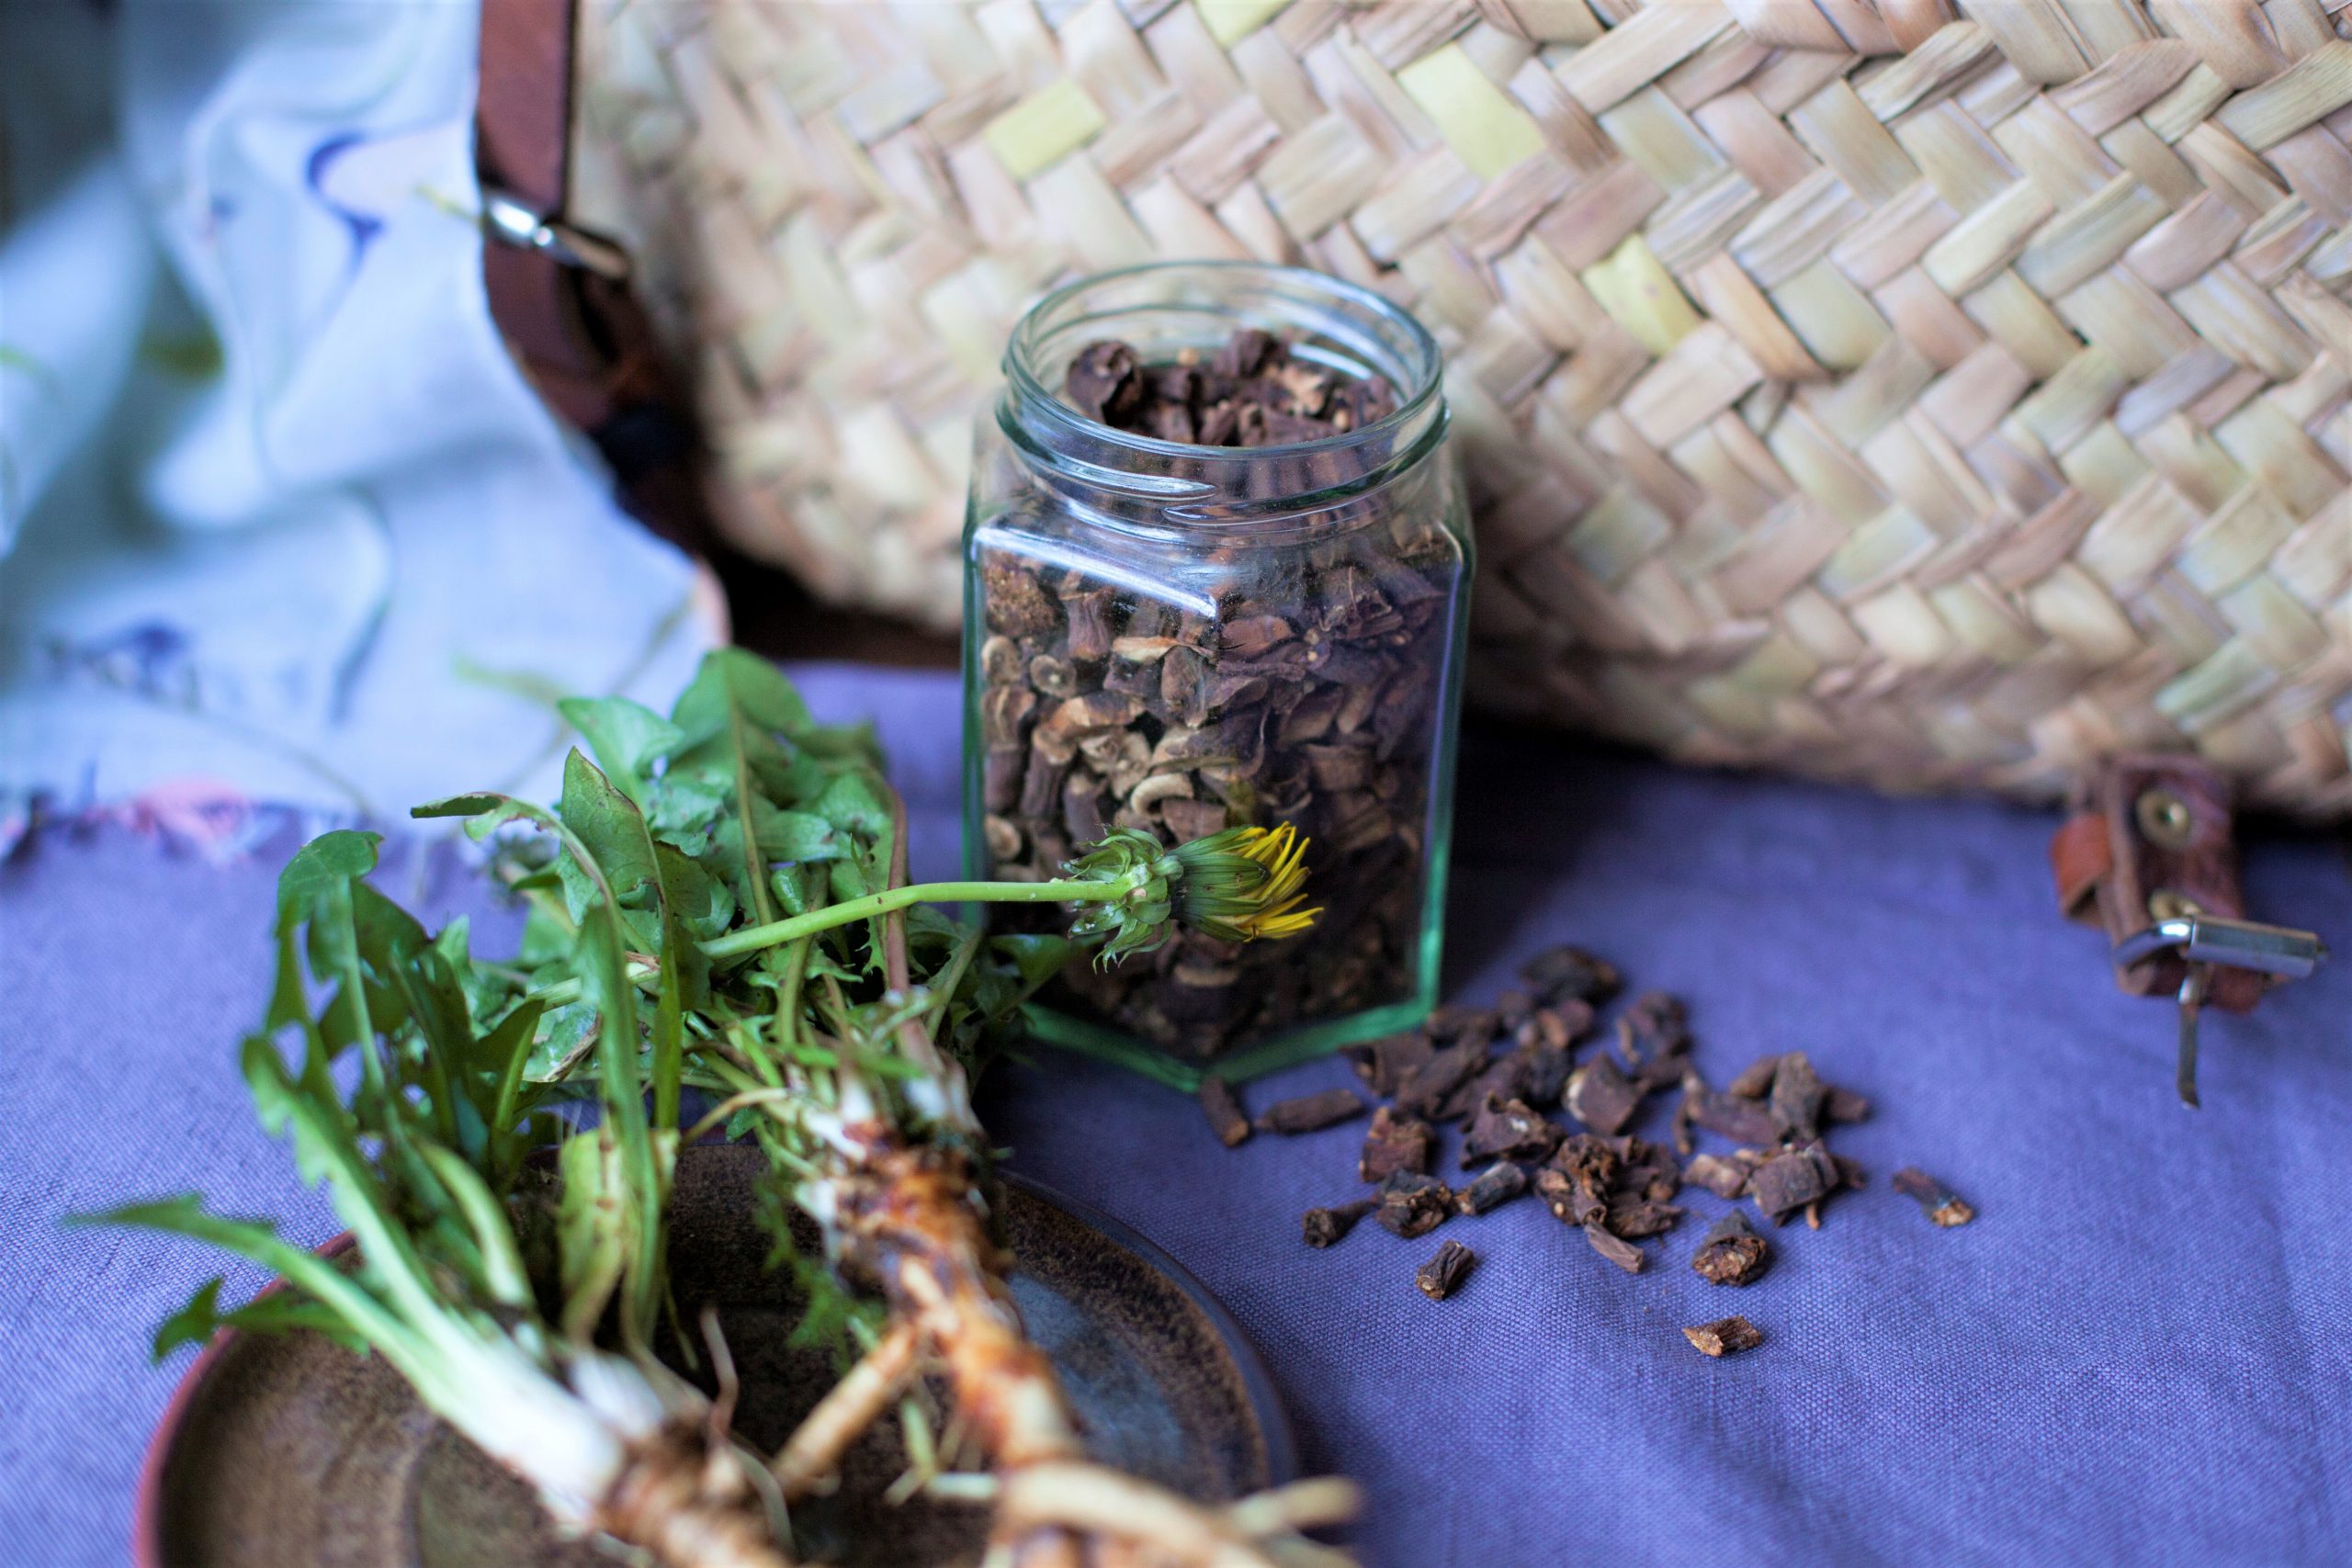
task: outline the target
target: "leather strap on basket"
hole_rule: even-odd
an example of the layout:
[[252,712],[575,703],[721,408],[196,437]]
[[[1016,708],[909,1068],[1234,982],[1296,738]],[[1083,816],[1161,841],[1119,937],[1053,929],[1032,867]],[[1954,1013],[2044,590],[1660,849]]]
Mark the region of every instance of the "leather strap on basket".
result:
[[483,0],[477,113],[477,161],[484,181],[505,189],[548,213],[560,212],[566,197],[574,31],[573,11],[568,0]]
[[[2103,928],[2111,945],[2119,945],[2165,919],[2199,913],[2236,919],[2245,916],[2227,784],[2214,770],[2183,755],[2115,757],[2099,767],[2051,842],[2051,861],[2060,904],[2068,918]],[[2174,997],[2187,976],[2188,961],[2177,952],[2165,951],[2115,971],[2120,987],[2133,995]],[[2251,1010],[2269,986],[2269,976],[2246,968],[2215,967],[2206,1004],[2239,1013]]]
[[[526,377],[557,414],[590,436],[614,472],[623,503],[645,525],[689,550],[704,549],[711,535],[695,470],[699,447],[684,400],[675,394],[647,318],[623,278],[567,263],[560,247],[503,243],[494,237],[484,248],[484,277],[492,315]],[[486,197],[508,198],[560,232],[567,196],[575,23],[571,0],[482,0],[477,160]],[[597,253],[618,252],[594,242]]]

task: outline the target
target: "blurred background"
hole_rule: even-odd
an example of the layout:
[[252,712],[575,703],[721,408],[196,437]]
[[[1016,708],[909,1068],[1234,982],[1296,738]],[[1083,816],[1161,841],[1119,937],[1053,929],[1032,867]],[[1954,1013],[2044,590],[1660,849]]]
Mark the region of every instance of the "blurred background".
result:
[[[2116,750],[2198,750],[2257,806],[2328,818],[2352,808],[2352,535],[2336,168],[2347,109],[2311,97],[2251,129],[2226,92],[2343,45],[2328,17],[2183,41],[2141,14],[2057,38],[2002,6],[1641,6],[1629,0],[1104,0],[888,6],[592,0],[365,6],[38,1],[8,8],[0,373],[0,825],[19,833],[30,802],[250,795],[345,811],[413,794],[426,758],[480,756],[500,778],[544,767],[551,690],[669,692],[698,649],[729,635],[776,655],[941,664],[951,659],[970,436],[1019,312],[1057,282],[1157,257],[1251,258],[1325,270],[1410,308],[1444,346],[1454,434],[1478,516],[1471,694],[1484,713],[1628,739],[1682,760],[2049,801]],[[2073,84],[2131,54],[2130,94],[2089,107]],[[2233,242],[2184,253],[2181,236],[2227,212]],[[2075,209],[2095,193],[2123,215],[2086,240]],[[2239,135],[2283,138],[2257,173]]]
[[[950,644],[848,612],[820,618],[789,575],[734,550],[702,525],[698,503],[634,518],[616,500],[613,465],[521,372],[487,298],[474,114],[480,16],[470,6],[181,5],[115,6],[40,0],[0,16],[0,846],[16,840],[40,807],[65,818],[107,811],[232,849],[260,826],[255,805],[383,818],[445,788],[452,768],[528,785],[550,776],[553,694],[624,692],[666,705],[702,649],[727,636],[730,597],[745,640],[775,653],[950,663]],[[657,449],[678,455],[691,427],[683,407],[640,418]],[[541,85],[559,124],[566,99],[561,73]]]

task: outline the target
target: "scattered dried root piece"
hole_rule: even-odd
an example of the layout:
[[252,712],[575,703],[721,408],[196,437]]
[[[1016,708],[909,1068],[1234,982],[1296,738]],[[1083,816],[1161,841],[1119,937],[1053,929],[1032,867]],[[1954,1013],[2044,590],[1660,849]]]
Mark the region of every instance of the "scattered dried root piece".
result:
[[1756,1166],[1761,1163],[1762,1151],[1742,1150],[1729,1157],[1702,1153],[1692,1158],[1683,1170],[1683,1178],[1688,1183],[1701,1187],[1725,1200],[1736,1200],[1746,1192],[1749,1179]]
[[1507,1100],[1487,1093],[1464,1137],[1461,1162],[1465,1168],[1493,1159],[1535,1162],[1547,1158],[1564,1137],[1563,1130],[1528,1104],[1515,1098]]
[[1219,1077],[1204,1077],[1198,1091],[1198,1099],[1211,1128],[1223,1145],[1228,1148],[1237,1146],[1250,1137],[1252,1129],[1250,1120],[1244,1112],[1231,1086]]
[[1708,1324],[1684,1328],[1682,1332],[1690,1344],[1703,1354],[1715,1359],[1753,1348],[1763,1342],[1761,1332],[1742,1316],[1732,1316]]
[[1261,1131],[1285,1134],[1295,1134],[1321,1130],[1363,1114],[1366,1103],[1353,1091],[1342,1087],[1277,1102],[1256,1119],[1255,1126]]
[[1394,1172],[1381,1184],[1375,1214],[1376,1222],[1395,1235],[1408,1240],[1429,1233],[1455,1212],[1455,1199],[1446,1184],[1433,1178],[1408,1171]]
[[1502,1162],[1489,1168],[1466,1187],[1455,1191],[1455,1203],[1458,1211],[1464,1215],[1483,1214],[1527,1191],[1529,1180],[1526,1170],[1516,1163]]
[[1343,1238],[1363,1216],[1373,1212],[1378,1205],[1378,1200],[1365,1199],[1335,1207],[1317,1208],[1306,1212],[1302,1220],[1303,1235],[1306,1245],[1319,1249],[1329,1247]]
[[1822,1119],[1826,1123],[1839,1124],[1858,1122],[1869,1119],[1872,1104],[1867,1097],[1851,1090],[1833,1086],[1829,1089],[1822,1109]]
[[1520,967],[1519,976],[1548,1003],[1569,998],[1598,1004],[1613,996],[1623,983],[1619,972],[1612,964],[1572,944],[1560,944],[1535,955]]
[[[1781,1140],[1781,1127],[1767,1106],[1758,1100],[1712,1089],[1695,1070],[1686,1072],[1682,1080],[1682,1101],[1677,1111],[1678,1122],[1692,1123],[1744,1145],[1776,1146]],[[1779,1057],[1768,1058],[1778,1065]]]
[[1457,1241],[1448,1240],[1442,1244],[1437,1254],[1418,1270],[1416,1276],[1416,1287],[1434,1301],[1444,1301],[1459,1287],[1477,1263],[1477,1255]]
[[1969,1224],[1974,1217],[1974,1208],[1918,1168],[1907,1167],[1896,1171],[1890,1181],[1895,1190],[1915,1199],[1931,1222],[1940,1227],[1953,1227]]
[[1843,1175],[1823,1145],[1816,1141],[1804,1146],[1778,1153],[1759,1164],[1750,1174],[1747,1190],[1759,1211],[1777,1224],[1793,1213],[1826,1197],[1842,1184]]
[[1793,1051],[1780,1057],[1766,1101],[1768,1111],[1779,1127],[1781,1140],[1803,1145],[1819,1139],[1821,1112],[1829,1089],[1813,1070],[1806,1053]]
[[1379,1182],[1399,1170],[1428,1174],[1434,1153],[1433,1130],[1424,1122],[1396,1113],[1392,1107],[1383,1106],[1376,1109],[1359,1159],[1359,1178],[1367,1182]]
[[1566,1082],[1564,1104],[1577,1121],[1605,1136],[1620,1134],[1642,1106],[1643,1090],[1622,1072],[1611,1059],[1602,1055],[1573,1071]]
[[1428,1035],[1417,1031],[1376,1040],[1367,1046],[1351,1048],[1346,1053],[1358,1074],[1377,1095],[1385,1099],[1396,1096],[1412,1073],[1429,1061],[1436,1048]]
[[1770,1246],[1753,1228],[1740,1211],[1732,1210],[1706,1232],[1691,1259],[1694,1270],[1713,1284],[1744,1286],[1761,1277],[1769,1262]]
[[1645,1256],[1640,1247],[1611,1233],[1598,1222],[1586,1224],[1582,1228],[1591,1247],[1606,1259],[1630,1273],[1640,1273],[1645,1262]]
[[1433,1038],[1457,1043],[1465,1041],[1484,1046],[1491,1042],[1501,1026],[1499,1010],[1478,1008],[1462,1002],[1440,1006],[1432,1011],[1423,1027]]
[[1485,1066],[1489,1054],[1486,1041],[1463,1040],[1436,1052],[1407,1075],[1394,1100],[1398,1112],[1422,1119],[1442,1119],[1441,1113],[1450,1097]]
[[1619,1237],[1631,1241],[1660,1235],[1674,1227],[1685,1212],[1680,1206],[1641,1197],[1637,1194],[1622,1193],[1612,1197],[1603,1222],[1607,1229]]

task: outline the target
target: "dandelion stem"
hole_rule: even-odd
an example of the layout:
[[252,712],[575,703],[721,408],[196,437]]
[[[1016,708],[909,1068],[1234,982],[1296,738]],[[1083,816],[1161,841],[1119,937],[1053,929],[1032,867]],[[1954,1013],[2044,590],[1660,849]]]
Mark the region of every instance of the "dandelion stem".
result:
[[747,927],[701,944],[703,953],[713,959],[738,956],[818,932],[923,903],[1001,902],[1090,903],[1112,902],[1125,896],[1132,885],[1126,877],[1103,880],[1065,879],[1038,883],[994,882],[946,882],[900,886],[768,923]]
[[[699,945],[708,958],[730,958],[784,944],[826,931],[922,903],[1106,903],[1126,897],[1135,884],[1125,875],[1107,879],[1064,879],[1037,883],[1001,882],[945,882],[900,886],[791,917],[744,928]],[[549,1009],[578,999],[583,987],[573,978],[528,994]],[[628,966],[631,980],[639,981],[658,973],[658,965],[633,954]]]

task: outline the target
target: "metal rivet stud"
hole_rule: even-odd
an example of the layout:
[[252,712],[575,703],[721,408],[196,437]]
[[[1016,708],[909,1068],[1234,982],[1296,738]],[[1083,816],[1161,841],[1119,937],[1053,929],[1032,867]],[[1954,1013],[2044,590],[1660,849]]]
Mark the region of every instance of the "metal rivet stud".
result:
[[2194,818],[2187,803],[2171,791],[2159,788],[2143,792],[2134,802],[2134,816],[2140,830],[2147,840],[2164,849],[2179,852],[2189,844],[2194,828]]
[[2202,907],[2194,900],[2172,889],[2160,888],[2148,895],[2147,910],[2152,919],[2158,921],[2196,916],[2203,913]]

